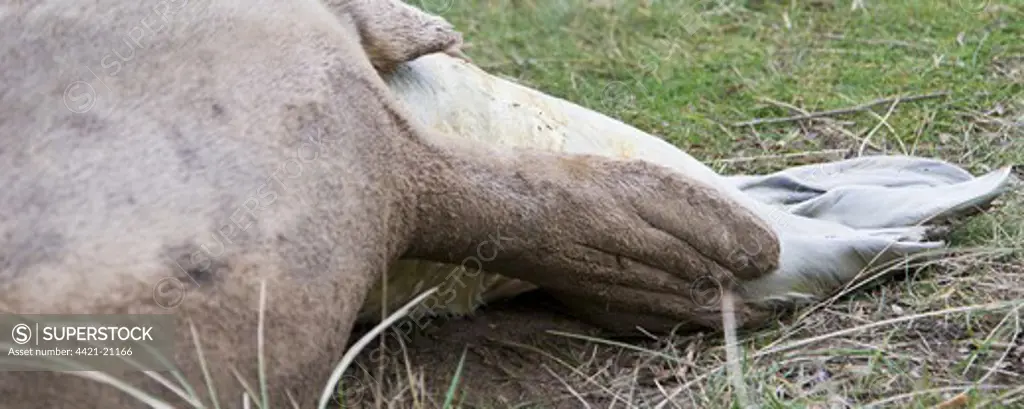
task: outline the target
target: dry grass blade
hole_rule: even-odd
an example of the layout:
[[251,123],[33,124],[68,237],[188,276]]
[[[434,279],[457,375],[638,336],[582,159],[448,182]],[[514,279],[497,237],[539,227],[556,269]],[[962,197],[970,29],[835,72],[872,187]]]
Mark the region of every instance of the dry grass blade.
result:
[[[407,348],[403,339],[404,337],[399,334],[397,330],[395,330],[398,336],[395,337],[399,344],[399,346],[403,355],[403,364],[408,385],[416,385],[417,383],[411,363]],[[411,387],[411,394],[413,401],[413,406],[417,408],[422,407],[423,403],[421,400],[421,394],[417,393],[415,389]]]
[[750,408],[750,400],[744,380],[742,367],[740,363],[741,352],[740,352],[736,334],[737,328],[735,313],[735,301],[731,292],[724,292],[721,299],[722,315],[725,343],[725,347],[729,380],[734,390],[734,394],[737,402],[741,408]]
[[265,315],[267,295],[266,294],[266,280],[260,280],[260,290],[258,316],[257,337],[257,355],[258,373],[261,392],[261,408],[269,408],[269,393],[267,385],[266,364],[264,356],[265,346]]
[[178,397],[187,402],[195,409],[202,409],[203,406],[190,387],[188,392],[179,388],[158,373],[153,371],[142,371],[146,376],[157,382],[162,386],[175,393]]
[[554,330],[549,330],[547,333],[560,336],[602,344],[651,355],[673,362],[679,363],[679,358],[661,352],[622,342],[613,341],[600,338],[577,334]]
[[286,391],[286,395],[288,399],[292,409],[301,409],[300,406],[294,396],[288,391]]
[[158,372],[149,370],[135,360],[126,355],[119,356],[120,359],[143,373],[143,375],[155,381],[170,391],[196,409],[202,409],[204,406],[199,399],[193,388],[189,385],[175,365],[154,347],[147,344],[143,343],[138,346],[149,352],[168,368],[169,368],[182,387],[176,385],[163,376]]
[[69,371],[64,373],[91,380],[114,387],[129,395],[153,409],[175,409],[174,407],[108,374],[97,371]]
[[560,382],[570,393],[573,396],[587,409],[592,409],[588,401],[566,381],[554,371],[550,369],[547,365],[542,365],[542,368],[550,374],[554,378]]
[[807,114],[775,118],[763,118],[740,122],[732,124],[733,127],[740,127],[791,122],[824,117],[841,115],[860,112],[882,105],[891,104],[895,101],[908,102],[931,99],[940,98],[948,96],[949,92],[937,92],[928,94],[903,97],[884,98],[878,99],[862,104],[853,107],[823,111],[811,112]]
[[[527,350],[534,352],[557,363],[563,367],[571,371],[576,375],[585,380],[613,398],[613,401],[623,401],[629,408],[636,409],[637,407],[628,400],[622,397],[622,395],[608,386],[602,384],[586,374],[576,367],[545,350],[532,345],[506,341],[496,340],[497,343]],[[562,335],[580,339],[592,339],[590,338],[568,333],[557,333]],[[594,338],[594,341],[599,342],[604,340]],[[556,333],[554,330],[549,332]]]
[[[994,339],[998,331],[1013,317],[1013,340],[1021,333],[1019,312],[1021,307],[1024,307],[1023,304],[1012,309],[1004,317],[989,333],[981,343],[983,345],[989,345]],[[1012,348],[1007,347],[1003,352],[999,358],[989,369],[976,383],[983,384],[998,370],[998,366],[1006,361],[1012,351]],[[964,367],[965,368],[961,375],[966,376],[967,371],[972,365],[978,356],[973,354]]]
[[169,369],[176,380],[183,390],[179,389],[157,373],[148,370],[146,374],[156,380],[172,391],[184,400],[190,403],[197,409],[201,409],[203,405],[198,399],[198,395],[192,386],[190,385],[181,372],[173,362],[157,350],[154,346],[142,342],[140,346],[157,358],[164,367]]
[[860,157],[864,155],[865,151],[874,135],[882,126],[886,124],[898,105],[902,100],[897,97],[890,105],[886,113],[872,129],[866,134],[862,140],[862,142],[857,151],[857,156]]
[[[64,373],[105,384],[113,387],[135,398],[153,408],[173,407],[168,404],[108,374],[98,371],[88,371],[89,368],[62,357],[44,357],[45,360],[56,363],[65,367],[70,365],[79,370],[71,371],[62,370],[57,372]],[[204,407],[192,390],[175,369],[174,373],[179,374],[179,380],[185,385],[189,392],[184,391],[156,372],[147,370],[136,361],[121,355],[121,359],[139,370],[146,376],[167,388],[196,409],[203,409]],[[14,347],[10,343],[0,343],[0,347]],[[45,366],[38,366],[41,370]],[[156,356],[164,358],[161,354]],[[150,346],[149,350],[154,351]]]
[[[247,399],[253,396],[256,396],[256,390],[248,383],[237,369],[238,368],[231,368],[232,373],[244,390],[243,397]],[[257,403],[257,406],[262,409],[267,409],[259,403]]]
[[751,357],[758,358],[806,346],[832,338],[838,337],[874,328],[892,325],[916,320],[929,317],[933,317],[977,311],[990,311],[1019,307],[1024,304],[1024,300],[1015,300],[1017,301],[999,302],[953,308],[899,317],[870,323],[803,339],[779,346],[757,352]]
[[219,399],[218,399],[215,386],[212,381],[202,348],[198,332],[193,321],[188,318],[188,323],[200,366],[209,394],[215,409],[220,409]]
[[378,324],[349,348],[327,381],[325,385],[317,407],[320,409],[325,409],[333,394],[332,392],[340,378],[355,359],[358,354],[378,335],[395,322],[407,315],[413,307],[417,305],[437,291],[438,287],[432,287],[404,305]]

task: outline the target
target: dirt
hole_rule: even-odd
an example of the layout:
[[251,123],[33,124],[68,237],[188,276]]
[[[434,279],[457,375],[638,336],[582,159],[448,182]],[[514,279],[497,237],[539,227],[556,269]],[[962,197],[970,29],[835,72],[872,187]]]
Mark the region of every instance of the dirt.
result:
[[[565,384],[581,394],[596,387],[571,369],[586,365],[583,360],[607,360],[616,356],[603,348],[587,347],[586,342],[547,332],[552,330],[583,335],[600,335],[600,330],[566,315],[556,301],[541,292],[537,291],[488,306],[469,317],[434,320],[423,328],[406,332],[401,340],[395,331],[387,336],[384,350],[377,346],[371,351],[366,351],[342,381],[350,407],[374,407],[374,385],[381,385],[384,401],[398,407],[441,407],[465,350],[465,358],[459,382],[461,408],[541,407],[546,408],[578,408],[582,405]],[[417,406],[409,387],[410,383],[419,386],[427,403]],[[423,379],[411,383],[406,371],[410,366],[415,371],[423,370]],[[384,366],[384,377],[374,376],[380,366]],[[605,398],[590,399],[591,404],[600,404]]]

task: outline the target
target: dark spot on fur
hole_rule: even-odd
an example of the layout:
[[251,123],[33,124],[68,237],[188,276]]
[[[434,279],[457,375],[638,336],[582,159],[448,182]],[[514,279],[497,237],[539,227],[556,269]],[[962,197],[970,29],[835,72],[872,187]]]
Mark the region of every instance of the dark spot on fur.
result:
[[121,207],[122,206],[135,206],[135,198],[130,192],[120,191],[116,191],[114,192],[110,192],[105,195],[106,199],[106,203],[109,206]]
[[67,120],[67,127],[73,129],[84,131],[89,134],[97,134],[108,128],[108,122],[97,115],[90,112],[66,116]]
[[224,113],[224,108],[220,105],[216,103],[213,103],[211,107],[212,112],[214,117],[218,117],[223,115]]
[[193,282],[200,286],[204,283],[209,283],[216,279],[218,273],[225,271],[231,266],[224,259],[225,248],[226,242],[220,242],[202,246],[192,243],[176,246],[168,247],[164,252],[176,274],[184,273]]
[[184,135],[179,127],[176,125],[172,127],[169,139],[172,143],[175,154],[181,162],[186,171],[196,170],[202,168],[202,164],[195,149],[191,144],[189,139]]

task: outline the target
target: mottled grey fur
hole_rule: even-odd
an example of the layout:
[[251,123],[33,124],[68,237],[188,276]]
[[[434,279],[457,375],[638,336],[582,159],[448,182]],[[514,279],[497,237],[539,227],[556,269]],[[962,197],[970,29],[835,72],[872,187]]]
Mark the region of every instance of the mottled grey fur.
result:
[[[24,313],[172,313],[178,320],[176,363],[208,403],[186,319],[196,324],[223,407],[238,407],[242,390],[231,371],[232,367],[256,386],[256,322],[260,280],[267,281],[266,356],[273,408],[286,407],[286,391],[307,408],[343,352],[352,322],[369,286],[399,257],[458,262],[486,240],[501,236],[502,252],[487,268],[600,305],[607,302],[638,315],[714,326],[718,312],[701,309],[688,286],[702,278],[727,283],[772,271],[778,261],[778,239],[762,221],[714,190],[662,168],[644,163],[457,144],[410,121],[379,75],[425,53],[457,50],[461,37],[445,21],[391,0],[166,0],[158,3],[129,0],[9,0],[0,2],[0,290],[0,311]],[[138,401],[112,388],[69,376],[50,373],[0,373],[0,408],[141,407]],[[140,374],[129,374],[127,381],[184,408],[174,395]],[[185,298],[165,309],[167,277],[190,286]],[[752,241],[759,252],[736,257]]]

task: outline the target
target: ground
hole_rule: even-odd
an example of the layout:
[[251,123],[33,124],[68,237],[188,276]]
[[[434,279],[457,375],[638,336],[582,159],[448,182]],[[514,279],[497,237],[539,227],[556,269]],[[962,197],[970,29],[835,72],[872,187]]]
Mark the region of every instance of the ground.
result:
[[[451,21],[466,35],[468,55],[483,68],[622,120],[668,140],[724,173],[762,172],[860,154],[897,153],[942,158],[979,173],[1010,164],[1024,164],[1024,5],[1023,0],[748,0],[408,0]],[[363,351],[357,365],[349,368],[338,390],[344,406],[500,408],[653,408],[726,407],[817,408],[874,407],[1024,407],[1024,348],[1018,299],[1024,301],[1024,198],[1015,192],[1002,199],[993,210],[958,226],[953,239],[956,252],[947,259],[800,311],[767,329],[739,333],[742,378],[729,379],[721,334],[680,334],[622,341],[596,337],[594,330],[561,314],[538,293],[489,307],[472,317],[429,323],[405,338],[387,337],[386,348]],[[744,125],[740,122],[852,107],[880,100],[873,108],[810,120]]]

